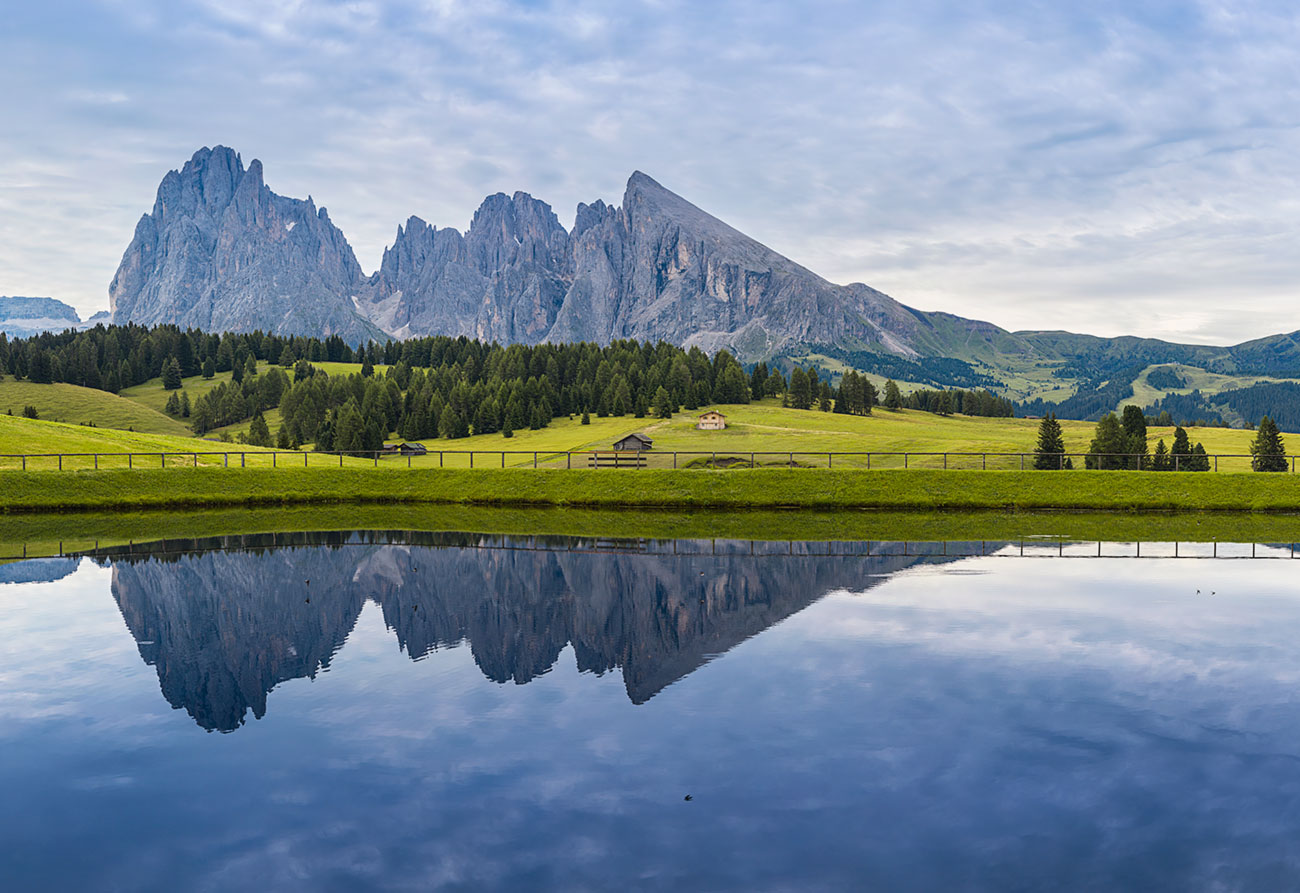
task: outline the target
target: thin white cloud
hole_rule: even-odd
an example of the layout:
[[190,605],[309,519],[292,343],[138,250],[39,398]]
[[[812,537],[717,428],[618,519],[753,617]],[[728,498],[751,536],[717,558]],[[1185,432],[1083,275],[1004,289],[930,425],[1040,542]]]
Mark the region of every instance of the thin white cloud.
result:
[[619,199],[626,176],[638,167],[727,221],[835,281],[865,281],[912,305],[988,319],[1010,328],[1057,328],[1227,342],[1294,328],[1286,304],[1300,276],[1296,189],[1300,176],[1300,79],[1293,63],[1300,18],[1287,4],[1205,2],[1156,8],[1109,2],[1088,5],[915,2],[716,3],[480,2],[153,2],[102,3],[69,17],[58,2],[23,11],[0,38],[0,159],[0,293],[53,294],[88,312],[106,305],[106,285],[161,176],[201,146],[221,142],[264,161],[271,188],[325,204],[371,270],[399,222],[415,213],[441,226],[464,227],[484,194],[522,189],[550,202],[567,223],[578,200]]

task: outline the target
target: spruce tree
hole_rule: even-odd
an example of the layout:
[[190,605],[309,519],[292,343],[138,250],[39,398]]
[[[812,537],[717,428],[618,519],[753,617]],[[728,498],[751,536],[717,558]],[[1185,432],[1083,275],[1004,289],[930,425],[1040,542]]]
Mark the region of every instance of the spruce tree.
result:
[[1193,450],[1187,432],[1180,426],[1175,429],[1174,438],[1170,454],[1171,467],[1175,470],[1186,471],[1196,470],[1192,464]]
[[167,415],[176,416],[180,415],[180,404],[177,393],[173,391],[169,397],[164,407],[164,411]]
[[272,441],[268,425],[262,413],[258,411],[253,417],[249,429],[247,439],[250,444],[258,446],[268,447],[272,445]]
[[1126,447],[1126,439],[1118,418],[1114,413],[1109,413],[1099,421],[1085,461],[1086,467],[1090,469],[1108,470],[1121,469],[1126,466],[1126,457],[1122,455]]
[[655,418],[664,419],[670,419],[674,413],[674,409],[671,396],[665,388],[661,386],[656,390],[653,401],[653,410]]
[[1038,470],[1061,470],[1065,464],[1065,448],[1062,429],[1054,414],[1048,413],[1040,423],[1037,444],[1035,450],[1034,468]]
[[1151,460],[1150,467],[1152,471],[1169,471],[1172,467],[1168,450],[1163,439],[1160,439],[1155,450]]
[[1192,464],[1190,470],[1200,472],[1207,472],[1211,470],[1211,463],[1205,449],[1199,441],[1193,449]]
[[580,424],[585,425],[590,425],[591,423],[590,415],[588,411],[584,409],[582,413],[581,420]]
[[183,390],[180,393],[180,410],[182,418],[190,418],[192,410],[192,405],[187,391]]
[[204,379],[211,379],[215,376],[216,368],[215,363],[211,355],[204,360],[202,367],[202,375]]
[[1146,416],[1141,408],[1130,404],[1123,408],[1121,422],[1124,437],[1122,453],[1126,453],[1124,467],[1134,470],[1140,470],[1149,465]]
[[162,370],[162,383],[165,390],[176,390],[180,388],[182,384],[182,373],[178,360],[172,355],[164,364]]
[[888,409],[895,411],[902,409],[902,396],[897,384],[891,378],[885,382],[885,390],[882,405]]
[[1250,448],[1252,456],[1252,470],[1259,472],[1284,472],[1290,469],[1280,432],[1272,418],[1266,415],[1262,419],[1257,429],[1257,435]]

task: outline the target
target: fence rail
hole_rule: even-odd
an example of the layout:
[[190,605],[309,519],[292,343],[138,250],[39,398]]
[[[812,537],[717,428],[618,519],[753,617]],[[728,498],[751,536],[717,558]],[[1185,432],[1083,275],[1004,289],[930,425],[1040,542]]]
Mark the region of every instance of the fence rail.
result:
[[510,551],[774,558],[947,558],[998,557],[1088,559],[1267,560],[1300,559],[1300,542],[1097,541],[1055,536],[994,540],[883,540],[837,541],[690,539],[612,539],[593,537],[547,536],[530,537],[391,530],[385,531],[229,535],[217,537],[107,542],[91,539],[0,546],[0,562],[49,557],[115,560],[310,546],[404,545],[438,548],[468,548]]
[[[412,468],[609,468],[614,469],[753,468],[757,467],[891,469],[1031,470],[1042,456],[1032,452],[840,451],[777,450],[637,451],[587,450],[428,450],[424,453],[389,451],[323,452],[269,449],[229,451],[152,451],[0,454],[0,470],[87,470],[217,466],[227,468],[269,467],[392,466]],[[1096,466],[1108,468],[1149,469],[1150,457],[1136,454],[1056,453],[1045,457],[1056,468]],[[1200,459],[1212,471],[1253,471],[1255,459],[1250,453],[1169,456],[1170,471],[1189,470]],[[1297,458],[1286,458],[1287,472],[1297,474]]]

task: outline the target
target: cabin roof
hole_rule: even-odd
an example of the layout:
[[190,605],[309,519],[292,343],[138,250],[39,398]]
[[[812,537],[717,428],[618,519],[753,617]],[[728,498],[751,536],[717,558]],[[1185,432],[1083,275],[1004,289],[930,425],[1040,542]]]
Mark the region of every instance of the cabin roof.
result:
[[631,433],[619,439],[616,443],[621,443],[631,439],[636,439],[648,445],[653,443],[651,438],[639,433]]
[[717,416],[725,418],[725,414],[720,412],[716,410],[709,410],[699,416],[699,418],[704,418],[710,416]]

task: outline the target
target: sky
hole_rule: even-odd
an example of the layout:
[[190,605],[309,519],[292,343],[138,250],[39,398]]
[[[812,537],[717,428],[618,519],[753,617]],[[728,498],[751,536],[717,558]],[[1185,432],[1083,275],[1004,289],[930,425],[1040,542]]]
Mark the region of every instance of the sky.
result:
[[202,147],[223,144],[262,162],[272,190],[325,205],[369,273],[409,215],[463,230],[486,194],[522,190],[550,203],[568,228],[578,201],[619,201],[629,174],[638,169],[715,215],[834,282],[863,281],[912,306],[988,320],[1010,329],[1056,329],[1224,344],[1300,328],[1295,284],[1300,281],[1300,8],[1284,2],[997,2],[993,0],[794,1],[670,0],[416,0],[328,2],[297,0],[45,0],[7,5],[0,45],[0,294],[56,296],[86,315],[107,307],[108,284],[162,177]]

